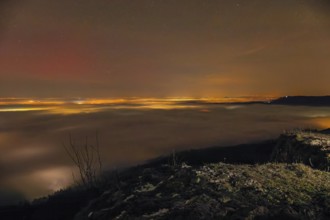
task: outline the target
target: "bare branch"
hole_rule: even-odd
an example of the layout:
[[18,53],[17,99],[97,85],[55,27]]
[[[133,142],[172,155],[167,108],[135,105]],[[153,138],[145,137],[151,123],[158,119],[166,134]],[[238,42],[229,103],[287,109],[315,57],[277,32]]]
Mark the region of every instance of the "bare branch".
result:
[[95,140],[95,145],[88,143],[88,136],[85,137],[85,142],[80,145],[76,144],[72,137],[69,133],[69,143],[68,147],[64,142],[62,144],[67,154],[72,161],[77,167],[79,171],[81,181],[82,181],[83,185],[88,186],[92,186],[95,184],[97,175],[99,175],[102,169],[102,162],[100,156],[98,133],[96,133]]

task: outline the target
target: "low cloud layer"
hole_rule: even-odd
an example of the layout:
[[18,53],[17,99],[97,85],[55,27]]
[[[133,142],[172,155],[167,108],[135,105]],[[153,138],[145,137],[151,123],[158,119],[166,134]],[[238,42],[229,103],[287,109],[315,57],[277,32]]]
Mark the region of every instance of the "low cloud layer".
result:
[[197,108],[187,109],[156,110],[150,109],[111,109],[91,113],[69,114],[56,114],[45,111],[13,112],[0,112],[0,186],[4,188],[10,186],[23,193],[29,198],[46,194],[72,183],[72,172],[74,168],[61,143],[68,143],[70,133],[79,144],[87,135],[92,145],[95,132],[99,132],[102,159],[106,168],[111,168],[132,165],[170,152],[174,149],[179,150],[207,147],[217,145],[231,145],[268,139],[277,137],[283,130],[295,128],[327,127],[330,120],[329,108],[252,105],[210,105],[204,104]]

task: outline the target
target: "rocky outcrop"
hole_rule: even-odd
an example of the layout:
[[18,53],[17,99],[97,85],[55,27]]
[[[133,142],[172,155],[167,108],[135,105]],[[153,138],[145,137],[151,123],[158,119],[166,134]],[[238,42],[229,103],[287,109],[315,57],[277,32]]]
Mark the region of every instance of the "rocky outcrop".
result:
[[323,170],[328,171],[330,170],[330,135],[319,132],[297,131],[295,132],[290,132],[283,134],[279,138],[271,156],[271,160],[276,162],[295,163],[303,163],[312,167]]
[[197,167],[192,167],[185,165],[178,167],[164,166],[157,168],[150,168],[139,171],[132,176],[123,177],[121,187],[111,187],[97,199],[91,202],[89,206],[76,215],[75,220],[84,220],[93,219],[97,220],[118,219],[238,219],[330,219],[330,173],[312,169],[301,164],[295,164],[233,165],[221,163],[216,163]]
[[98,220],[113,219],[242,219],[330,219],[330,172],[323,172],[329,169],[330,137],[327,133],[299,131],[300,132],[290,132],[283,134],[279,137],[271,155],[271,160],[276,163],[270,163],[259,165],[246,165],[215,163],[193,166],[183,165],[179,167],[167,165],[151,167],[134,173],[135,177],[130,175],[128,179],[124,177],[121,180],[121,187],[110,188],[102,196],[95,200],[86,208],[76,215],[76,220],[94,219]]

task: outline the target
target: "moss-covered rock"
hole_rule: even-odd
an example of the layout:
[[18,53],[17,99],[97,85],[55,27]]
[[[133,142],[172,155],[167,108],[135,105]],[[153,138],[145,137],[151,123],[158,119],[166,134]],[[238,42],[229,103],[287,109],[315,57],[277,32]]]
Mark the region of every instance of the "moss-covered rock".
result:
[[291,132],[283,134],[279,138],[271,156],[271,160],[276,162],[297,163],[303,163],[310,166],[314,168],[330,171],[330,135],[317,132],[298,131],[300,132]]
[[[215,163],[197,167],[182,166],[174,168],[168,167],[161,172],[156,167],[153,173],[157,173],[158,183],[144,182],[140,180],[149,178],[131,178],[129,184],[122,188],[106,194],[97,199],[76,216],[76,220],[86,219],[95,219],[99,220],[108,219],[276,219],[280,218],[291,219],[330,219],[329,205],[330,197],[330,173],[313,169],[302,164],[281,164],[271,163],[260,165],[235,165],[220,163]],[[139,190],[144,187],[153,190]]]

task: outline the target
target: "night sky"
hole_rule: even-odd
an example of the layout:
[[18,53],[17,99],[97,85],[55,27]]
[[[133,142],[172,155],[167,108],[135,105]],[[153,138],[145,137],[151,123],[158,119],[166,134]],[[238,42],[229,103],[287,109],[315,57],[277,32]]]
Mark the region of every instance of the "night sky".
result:
[[[68,142],[69,133],[78,141],[94,135],[97,130],[100,135],[100,147],[105,169],[135,165],[156,157],[180,150],[247,143],[276,138],[281,132],[295,128],[313,128],[322,129],[330,127],[330,108],[305,106],[244,105],[237,102],[249,100],[267,100],[285,95],[330,95],[330,0],[52,0],[0,0],[0,204],[9,204],[3,194],[20,201],[16,194],[21,198],[31,199],[46,195],[73,183],[72,172],[79,175],[62,144]],[[237,103],[218,105],[213,104],[220,101]]]
[[330,94],[330,3],[326,0],[211,0],[138,0],[58,0],[54,1],[36,0],[2,0],[0,4],[0,97],[170,97],[200,97],[292,95],[319,95]]

